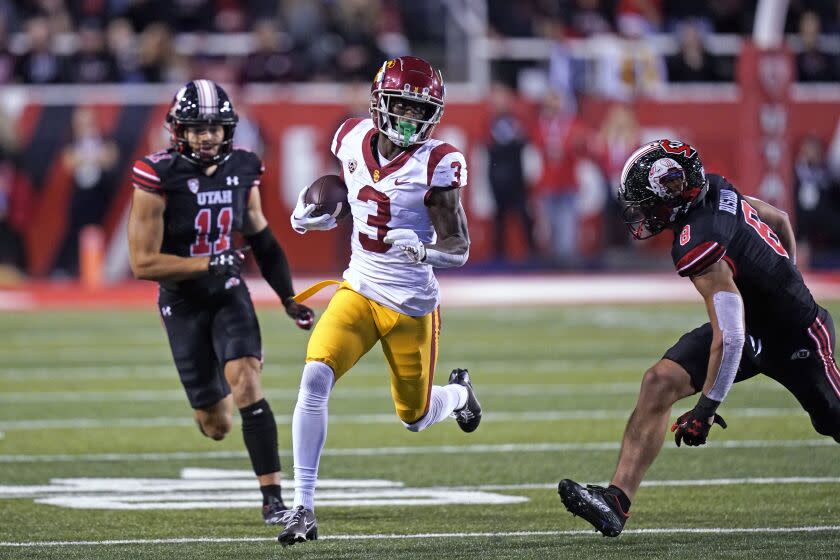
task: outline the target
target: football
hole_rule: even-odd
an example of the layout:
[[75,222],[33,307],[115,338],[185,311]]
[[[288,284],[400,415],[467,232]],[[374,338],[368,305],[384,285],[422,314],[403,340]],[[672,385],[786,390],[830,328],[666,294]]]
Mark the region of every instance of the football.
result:
[[347,187],[338,175],[324,175],[313,182],[304,194],[304,202],[308,205],[313,203],[316,207],[311,216],[319,216],[325,214],[330,214],[337,220],[341,220],[350,213],[350,208],[347,196]]

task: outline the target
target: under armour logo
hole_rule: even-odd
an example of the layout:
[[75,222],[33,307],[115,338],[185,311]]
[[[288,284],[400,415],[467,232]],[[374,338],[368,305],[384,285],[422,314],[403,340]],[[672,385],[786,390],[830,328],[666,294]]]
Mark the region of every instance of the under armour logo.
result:
[[217,256],[217,260],[220,265],[233,265],[234,261],[234,256],[230,254],[224,255],[225,254]]
[[762,350],[762,343],[761,339],[748,335],[749,342],[752,348],[754,357],[758,357]]
[[164,316],[172,316],[172,313],[171,306],[165,306],[161,308],[161,315]]
[[796,351],[792,354],[790,359],[792,360],[807,359],[810,355],[810,351],[807,349],[801,349]]
[[237,176],[230,176],[226,177],[227,186],[238,186],[239,184],[239,177]]

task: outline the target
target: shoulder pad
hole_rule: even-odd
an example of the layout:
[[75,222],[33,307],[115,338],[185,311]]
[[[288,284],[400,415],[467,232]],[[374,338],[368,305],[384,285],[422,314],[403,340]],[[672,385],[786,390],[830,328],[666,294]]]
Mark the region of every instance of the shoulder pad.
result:
[[240,155],[242,164],[251,170],[253,167],[260,176],[264,173],[265,169],[264,163],[256,153],[248,149],[238,147],[233,150]]
[[453,146],[446,143],[441,143],[431,149],[427,166],[427,186],[432,187],[463,187],[468,183],[467,166],[465,156]]
[[[715,241],[702,241],[683,253],[678,259],[675,259],[675,264],[678,274],[684,277],[697,275],[713,264],[723,258],[726,252],[726,247]],[[685,224],[683,232],[690,231],[690,224]]]
[[348,134],[358,125],[368,119],[364,118],[351,118],[344,121],[337,130],[333,138],[331,145],[331,150],[334,155],[338,156],[343,141]]
[[172,155],[167,152],[157,152],[135,161],[132,170],[132,182],[134,187],[154,193],[163,194],[163,183],[160,163],[165,160],[172,160]]

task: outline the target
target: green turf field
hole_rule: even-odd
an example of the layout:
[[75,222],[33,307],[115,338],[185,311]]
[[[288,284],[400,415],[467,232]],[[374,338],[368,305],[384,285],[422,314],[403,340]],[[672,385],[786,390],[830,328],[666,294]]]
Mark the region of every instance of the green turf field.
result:
[[[486,415],[474,434],[462,434],[453,420],[416,435],[405,430],[393,414],[382,355],[377,347],[335,388],[317,512],[322,539],[283,550],[274,540],[279,530],[262,526],[258,510],[259,494],[247,473],[249,466],[238,428],[222,443],[211,442],[195,430],[154,308],[140,312],[8,313],[0,316],[0,558],[76,559],[355,558],[419,559],[586,558],[837,558],[840,547],[840,447],[816,434],[793,398],[772,382],[761,377],[736,386],[721,411],[730,426],[725,432],[716,427],[706,448],[676,448],[670,439],[636,498],[627,530],[619,539],[605,539],[565,511],[556,494],[556,481],[567,476],[583,482],[605,482],[612,473],[622,430],[632,408],[641,375],[681,333],[703,321],[703,307],[699,305],[591,306],[526,309],[444,310],[438,377],[441,383],[454,366],[469,367]],[[260,310],[266,356],[264,383],[277,418],[284,470],[291,471],[290,422],[307,337],[276,308]],[[693,406],[693,399],[677,405],[677,414]],[[840,317],[840,303],[828,307]]]

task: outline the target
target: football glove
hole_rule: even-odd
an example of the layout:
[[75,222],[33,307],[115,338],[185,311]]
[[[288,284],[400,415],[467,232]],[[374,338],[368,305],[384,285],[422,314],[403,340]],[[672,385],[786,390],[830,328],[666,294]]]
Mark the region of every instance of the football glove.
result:
[[238,249],[229,249],[217,254],[211,258],[208,264],[208,270],[211,276],[224,277],[232,277],[239,276],[245,257],[244,253]]
[[426,250],[424,245],[419,239],[415,231],[408,229],[392,229],[384,236],[383,241],[401,249],[410,262],[419,264],[425,261],[426,257]]
[[295,209],[290,217],[291,226],[293,230],[300,234],[304,234],[308,231],[323,231],[332,229],[338,226],[335,218],[329,214],[325,214],[315,217],[311,216],[317,206],[313,204],[305,204],[304,198],[307,187],[300,191]]
[[715,424],[719,424],[724,430],[728,427],[723,417],[716,413],[710,416],[706,410],[698,406],[680,416],[672,426],[671,430],[675,435],[675,442],[678,448],[682,442],[689,446],[699,446],[705,444],[711,427]]
[[314,313],[312,309],[302,304],[295,302],[291,297],[286,299],[284,304],[287,315],[291,318],[295,320],[297,327],[303,330],[310,330],[314,322]]

